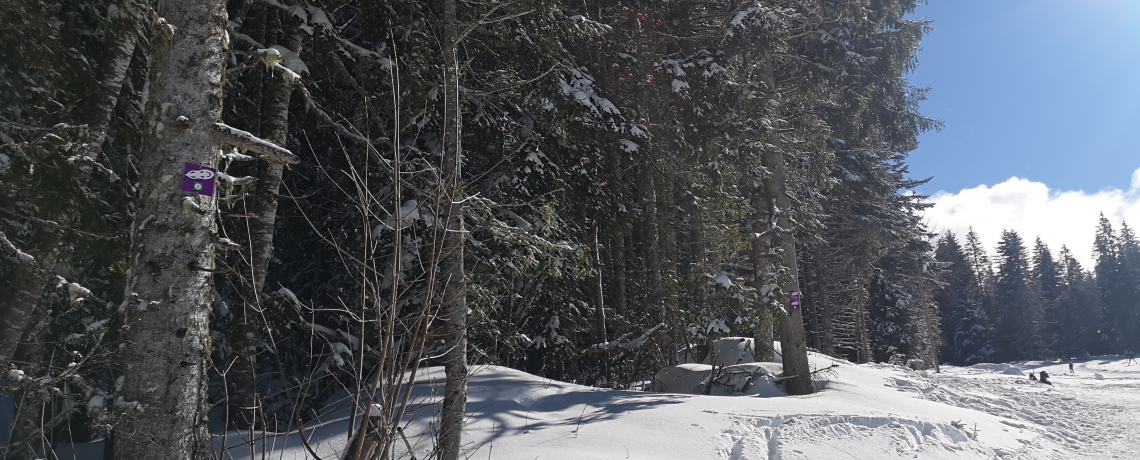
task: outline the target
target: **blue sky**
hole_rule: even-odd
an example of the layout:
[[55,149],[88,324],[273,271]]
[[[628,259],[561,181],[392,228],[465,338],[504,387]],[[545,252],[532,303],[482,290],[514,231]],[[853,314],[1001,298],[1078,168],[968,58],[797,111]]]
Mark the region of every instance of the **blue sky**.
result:
[[935,177],[918,191],[929,195],[941,190],[951,192],[984,184],[993,185],[1015,176],[1047,184],[1053,190],[1094,192],[1110,188],[1129,190],[1132,172],[1140,166],[1140,0],[933,0],[918,9],[916,15],[931,19],[936,30],[924,38],[917,71],[908,78],[913,86],[934,88],[928,100],[922,106],[922,113],[946,121],[945,130],[922,135],[920,147],[910,155],[912,177]]
[[923,114],[946,121],[944,130],[921,135],[919,148],[908,157],[913,178],[934,177],[931,182],[917,189],[935,205],[923,214],[929,228],[940,233],[949,229],[961,236],[972,226],[992,251],[1003,229],[1015,229],[1031,245],[1038,236],[1055,252],[1065,244],[1087,268],[1093,263],[1091,250],[1097,219],[1102,212],[1118,227],[1125,220],[1134,228],[1140,227],[1140,0],[932,0],[915,13],[932,20],[935,30],[923,40],[917,71],[908,78],[913,86],[933,88],[929,98],[921,107]]

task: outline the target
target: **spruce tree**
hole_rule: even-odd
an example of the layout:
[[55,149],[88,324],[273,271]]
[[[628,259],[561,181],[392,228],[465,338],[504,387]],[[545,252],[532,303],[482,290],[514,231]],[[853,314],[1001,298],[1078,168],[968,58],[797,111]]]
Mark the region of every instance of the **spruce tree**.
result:
[[976,283],[977,277],[966,251],[958,243],[954,234],[948,231],[940,240],[935,254],[938,261],[950,265],[941,272],[941,283],[935,298],[943,318],[943,327],[946,346],[941,356],[952,362],[962,364],[972,364],[988,360],[993,352],[992,341],[992,327],[979,301],[982,291]]
[[1126,222],[1122,222],[1119,241],[1118,268],[1122,292],[1119,297],[1122,302],[1120,316],[1123,322],[1120,326],[1122,333],[1124,351],[1137,352],[1140,348],[1140,243],[1134,231],[1128,226]]
[[1128,318],[1128,305],[1131,301],[1126,297],[1129,290],[1124,273],[1121,268],[1121,243],[1109,220],[1102,213],[1099,218],[1094,240],[1093,255],[1095,259],[1094,271],[1097,285],[1098,299],[1104,314],[1103,322],[1098,329],[1101,335],[1101,339],[1111,350],[1119,352],[1125,337],[1123,336]]
[[996,337],[995,343],[999,359],[1006,360],[1028,359],[1034,356],[1036,351],[1034,347],[1037,337],[1040,311],[1035,307],[1036,301],[1030,282],[1029,262],[1023,241],[1018,233],[1012,230],[1003,230],[997,249],[998,268],[994,285]]
[[1060,268],[1053,258],[1048,248],[1041,239],[1037,238],[1033,251],[1032,269],[1030,273],[1038,303],[1036,308],[1040,310],[1040,323],[1038,324],[1035,348],[1039,357],[1057,357],[1061,350],[1063,316],[1058,306],[1058,302],[1060,294]]
[[1089,353],[1104,353],[1104,344],[1099,333],[1104,323],[1103,311],[1100,306],[1098,298],[1095,279],[1081,265],[1073,256],[1066,246],[1062,246],[1059,256],[1061,268],[1061,291],[1057,301],[1057,310],[1063,321],[1061,328],[1062,345],[1061,350],[1067,358],[1083,356]]

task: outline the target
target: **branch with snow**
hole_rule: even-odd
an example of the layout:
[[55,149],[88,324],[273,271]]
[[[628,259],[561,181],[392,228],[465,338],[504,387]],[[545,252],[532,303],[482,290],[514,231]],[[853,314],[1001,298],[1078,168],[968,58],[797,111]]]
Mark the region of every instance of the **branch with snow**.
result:
[[234,177],[229,175],[223,172],[219,171],[217,177],[221,180],[232,186],[243,185],[251,183],[256,181],[258,178],[250,176]]
[[1,230],[0,233],[0,247],[9,251],[15,254],[20,263],[35,263],[35,258],[32,256],[22,251],[11,242]]
[[288,150],[245,131],[234,128],[223,123],[212,123],[216,137],[222,143],[235,146],[247,151],[253,152],[265,159],[290,164],[296,164],[300,162],[298,157]]
[[591,345],[590,349],[601,350],[630,349],[640,348],[643,345],[657,332],[667,327],[665,323],[660,323],[655,326],[647,330],[638,337],[631,340],[628,339],[628,334],[610,342]]

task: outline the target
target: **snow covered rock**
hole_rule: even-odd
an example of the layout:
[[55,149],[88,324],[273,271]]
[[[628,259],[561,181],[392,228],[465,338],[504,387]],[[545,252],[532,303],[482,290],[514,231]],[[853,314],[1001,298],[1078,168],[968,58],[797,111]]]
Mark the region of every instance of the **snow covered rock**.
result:
[[776,386],[775,381],[779,366],[772,363],[750,363],[717,367],[713,376],[711,389],[707,387],[714,370],[712,365],[691,363],[667,367],[656,374],[651,389],[656,392],[699,395],[706,394],[721,396],[736,395],[751,395],[763,397],[775,397],[786,396],[786,393]]
[[754,339],[742,337],[728,337],[713,341],[710,352],[700,360],[696,359],[701,354],[692,348],[688,348],[678,351],[678,362],[683,364],[696,363],[711,365],[715,362],[716,366],[741,364],[757,362],[754,352],[755,348]]
[[1095,379],[1100,380],[1104,380],[1104,376],[1102,374],[1098,373],[1094,373],[1094,375]]
[[755,350],[754,339],[742,337],[730,337],[717,340],[713,342],[710,352],[701,363],[704,364],[713,364],[714,357],[716,365],[732,365],[756,362],[754,350]]

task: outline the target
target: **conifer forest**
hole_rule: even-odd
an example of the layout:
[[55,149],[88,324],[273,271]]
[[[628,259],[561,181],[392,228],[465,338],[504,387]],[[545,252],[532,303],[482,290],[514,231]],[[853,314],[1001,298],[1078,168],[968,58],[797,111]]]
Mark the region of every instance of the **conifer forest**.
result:
[[906,157],[921,134],[943,126],[918,112],[927,90],[907,83],[931,21],[912,14],[922,0],[375,0],[0,0],[0,371],[0,392],[11,401],[12,422],[0,439],[0,459],[48,458],[61,440],[101,441],[106,459],[219,459],[210,434],[227,430],[295,430],[313,420],[333,397],[358,397],[345,459],[388,458],[388,446],[406,443],[399,423],[410,412],[407,383],[427,367],[442,366],[446,375],[431,450],[434,459],[458,459],[471,368],[490,363],[565,382],[638,391],[659,371],[725,337],[755,337],[758,353],[783,362],[782,388],[793,396],[814,392],[808,349],[857,363],[921,361],[956,364],[1067,357],[1140,350],[1140,244],[1133,228],[1100,220],[1091,267],[1082,267],[1070,252],[1007,230],[997,248],[985,248],[976,234],[939,233],[923,223],[924,196],[911,190],[929,179],[909,175]]

